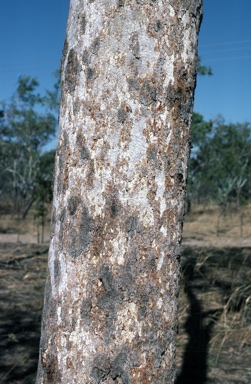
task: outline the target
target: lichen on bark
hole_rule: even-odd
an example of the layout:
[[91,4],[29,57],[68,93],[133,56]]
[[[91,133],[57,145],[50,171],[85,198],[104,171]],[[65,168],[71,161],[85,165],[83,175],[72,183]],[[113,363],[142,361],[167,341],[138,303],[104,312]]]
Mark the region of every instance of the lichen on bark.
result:
[[175,376],[175,339],[177,327],[177,299],[179,287],[179,258],[189,151],[189,127],[191,119],[196,71],[197,39],[201,18],[202,0],[138,1],[104,1],[98,4],[94,1],[71,0],[71,4],[61,69],[62,79],[62,91],[59,140],[56,159],[52,228],[37,384],[48,383],[131,383],[173,383]]

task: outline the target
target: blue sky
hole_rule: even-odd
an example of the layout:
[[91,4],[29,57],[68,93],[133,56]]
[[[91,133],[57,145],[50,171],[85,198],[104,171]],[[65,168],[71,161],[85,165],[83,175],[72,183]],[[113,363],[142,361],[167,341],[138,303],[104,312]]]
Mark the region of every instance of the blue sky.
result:
[[52,89],[54,82],[54,78],[52,74],[55,70],[59,69],[62,50],[66,32],[66,27],[69,5],[69,0],[1,0],[0,23],[1,52],[0,55],[0,100],[8,99],[16,88],[18,77],[20,75],[29,75],[38,79],[42,89]]
[[[204,0],[204,15],[199,42],[199,52],[204,64],[212,67],[214,75],[210,77],[198,77],[195,98],[195,110],[203,115],[207,119],[214,119],[218,114],[222,114],[228,122],[236,122],[251,121],[251,0]],[[15,89],[19,75],[28,75],[38,78],[42,89],[52,89],[54,81],[52,74],[59,67],[65,35],[69,4],[69,0],[1,0],[0,25],[1,48],[0,61],[0,100],[8,100]]]
[[199,77],[197,83],[197,87],[195,95],[195,110],[201,113],[207,119],[214,119],[217,114],[222,114],[228,122],[236,122],[251,121],[251,25],[250,21],[251,11],[251,0],[204,0],[204,16],[199,39],[199,53],[203,60],[204,64],[212,66],[214,76],[208,77]]

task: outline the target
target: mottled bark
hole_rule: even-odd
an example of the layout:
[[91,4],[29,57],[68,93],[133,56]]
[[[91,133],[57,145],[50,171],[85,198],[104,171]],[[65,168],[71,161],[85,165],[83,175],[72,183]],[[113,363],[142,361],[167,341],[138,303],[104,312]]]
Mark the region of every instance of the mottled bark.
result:
[[60,132],[56,160],[53,207],[48,275],[46,286],[37,383],[93,383],[152,384],[173,383],[175,375],[175,337],[177,329],[177,299],[179,288],[179,260],[189,149],[190,127],[196,73],[197,37],[201,19],[202,0],[137,1],[127,0],[82,1],[72,0],[62,61],[62,94],[60,114]]

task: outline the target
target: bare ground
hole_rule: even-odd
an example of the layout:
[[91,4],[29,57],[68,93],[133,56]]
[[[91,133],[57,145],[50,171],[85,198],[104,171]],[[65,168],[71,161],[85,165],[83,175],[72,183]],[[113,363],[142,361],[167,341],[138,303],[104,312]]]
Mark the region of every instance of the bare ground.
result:
[[37,366],[40,326],[43,297],[44,283],[46,274],[48,246],[35,245],[31,244],[0,243],[0,348],[0,383],[17,384],[33,384],[35,381],[35,374]]
[[[215,209],[204,213],[198,210],[187,217],[185,226],[182,256],[182,284],[180,298],[180,326],[177,342],[177,354],[178,376],[176,384],[246,384],[251,383],[251,224],[251,207],[247,207],[240,222],[238,215],[227,216],[219,223]],[[37,363],[43,293],[47,264],[48,244],[33,244],[27,242],[27,238],[34,242],[37,238],[37,229],[28,218],[28,223],[19,223],[17,232],[17,222],[8,223],[5,216],[4,223],[0,221],[0,246],[0,384],[31,384],[35,382]],[[48,237],[48,220],[46,233]]]

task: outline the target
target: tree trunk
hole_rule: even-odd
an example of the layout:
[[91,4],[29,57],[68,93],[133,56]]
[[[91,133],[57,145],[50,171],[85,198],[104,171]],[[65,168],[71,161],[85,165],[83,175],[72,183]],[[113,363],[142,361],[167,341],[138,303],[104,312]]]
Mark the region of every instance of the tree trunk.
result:
[[46,285],[37,383],[88,383],[157,384],[175,382],[175,339],[177,328],[177,306],[179,286],[179,258],[184,206],[191,118],[197,59],[197,37],[201,19],[202,0],[136,1],[111,0],[103,2],[72,0],[62,61],[62,93],[60,115],[60,131],[56,162],[48,277]]

